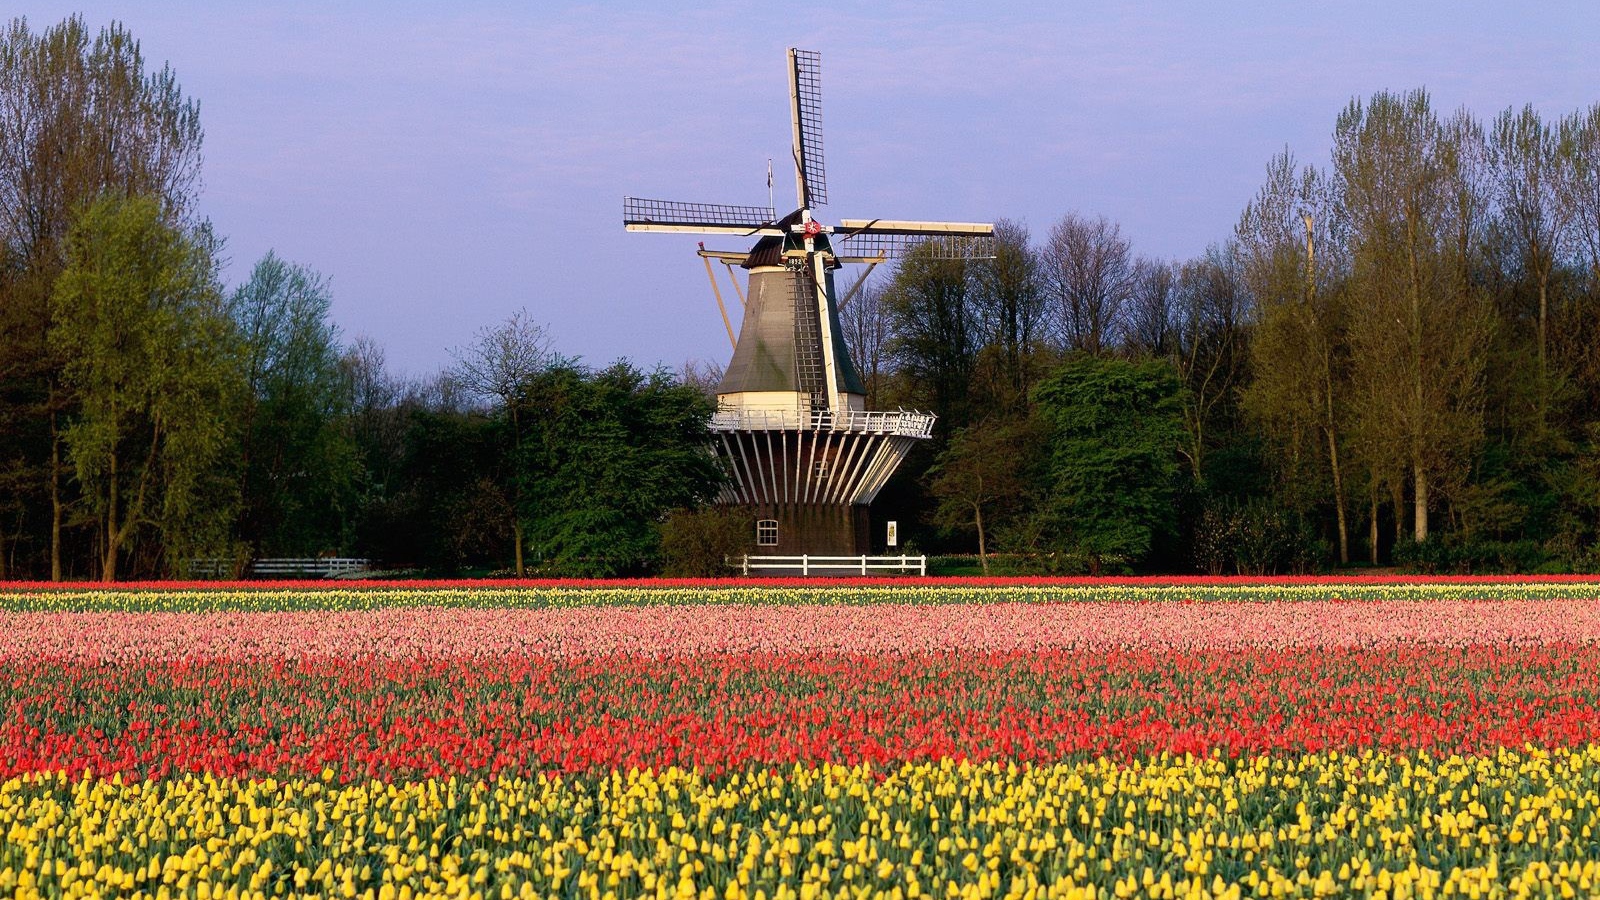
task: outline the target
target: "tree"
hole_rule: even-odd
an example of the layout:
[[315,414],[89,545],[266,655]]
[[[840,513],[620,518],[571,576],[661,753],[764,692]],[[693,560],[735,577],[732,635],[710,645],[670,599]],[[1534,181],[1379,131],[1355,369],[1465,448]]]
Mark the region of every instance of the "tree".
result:
[[839,309],[840,326],[846,346],[865,389],[865,402],[868,409],[880,408],[890,362],[891,320],[885,301],[885,288],[869,280]]
[[557,363],[536,374],[523,388],[529,436],[520,471],[527,485],[519,515],[527,519],[530,542],[548,567],[564,574],[599,577],[644,570],[656,562],[660,538],[658,526],[671,510],[695,506],[712,498],[726,478],[708,448],[712,404],[694,388],[678,384],[662,369],[646,374],[623,361],[599,372],[591,373],[572,363]]
[[1071,212],[1052,227],[1041,258],[1042,281],[1057,324],[1059,339],[1064,349],[1098,355],[1111,349],[1120,340],[1124,314],[1134,282],[1133,259],[1129,242],[1121,236],[1120,227],[1101,216],[1092,220]]
[[1175,330],[1178,317],[1175,298],[1177,275],[1175,266],[1160,262],[1141,258],[1134,263],[1133,281],[1126,318],[1125,342],[1128,349],[1138,355],[1162,358],[1169,357],[1177,351]]
[[1071,357],[1034,390],[1034,405],[1049,434],[1044,496],[1038,515],[1043,519],[1037,531],[1048,549],[1084,560],[1091,575],[1099,575],[1107,563],[1130,566],[1149,554],[1156,535],[1171,529],[1178,452],[1183,438],[1183,387],[1174,368],[1165,360],[1132,361],[1081,354]]
[[240,412],[243,446],[241,537],[256,555],[307,556],[343,544],[354,501],[357,456],[345,422],[350,410],[335,327],[328,321],[332,301],[326,280],[312,270],[289,264],[270,252],[255,265],[250,278],[230,297],[229,310],[243,341],[245,371],[249,392]]
[[509,424],[509,454],[512,464],[506,468],[510,482],[506,485],[508,504],[519,513],[511,518],[515,570],[519,578],[525,575],[523,497],[527,490],[520,461],[525,453],[525,391],[536,377],[558,362],[551,352],[549,337],[543,327],[533,322],[525,310],[518,310],[499,326],[481,330],[473,346],[456,353],[457,366],[454,374],[461,385],[471,394],[496,401]]
[[183,95],[170,68],[147,72],[137,41],[115,22],[92,37],[81,18],[75,16],[37,34],[23,18],[12,19],[0,36],[0,240],[9,263],[6,277],[0,278],[0,423],[0,473],[25,492],[16,497],[25,508],[46,508],[49,577],[59,581],[63,572],[63,526],[71,499],[63,456],[63,428],[76,403],[61,383],[63,360],[51,354],[48,338],[50,300],[66,263],[66,236],[79,215],[101,195],[158,197],[168,214],[180,221],[192,211],[199,187],[201,132],[198,103]]
[[1543,123],[1531,103],[1518,112],[1507,109],[1495,119],[1488,146],[1495,198],[1499,212],[1499,230],[1510,242],[1523,278],[1532,282],[1538,296],[1536,338],[1541,414],[1549,402],[1548,339],[1551,279],[1555,267],[1563,252],[1562,243],[1569,233],[1561,219],[1565,211],[1559,199],[1559,142],[1554,130]]
[[972,265],[973,287],[972,308],[979,324],[978,344],[989,365],[977,368],[985,383],[986,406],[1017,412],[1026,406],[1028,394],[1039,375],[1037,354],[1047,330],[1046,311],[1040,277],[1038,256],[1029,245],[1029,233],[1023,224],[1003,219],[995,224],[995,258],[977,261]]
[[140,528],[151,525],[165,542],[169,570],[186,552],[216,545],[225,535],[234,496],[221,466],[231,442],[231,412],[243,391],[235,336],[224,308],[209,235],[173,225],[152,198],[105,199],[88,208],[68,237],[66,266],[52,295],[50,346],[64,361],[63,382],[82,403],[65,435],[67,454],[85,499],[97,518],[101,580],[115,580],[119,555]]
[[950,428],[959,428],[969,420],[973,369],[979,345],[972,285],[966,261],[939,259],[925,249],[913,251],[899,261],[893,280],[882,301],[887,310],[890,327],[889,354],[899,373],[909,384],[912,402],[928,407]]
[[[1253,375],[1245,394],[1246,407],[1267,431],[1279,453],[1286,484],[1304,482],[1297,460],[1304,458],[1326,462],[1341,565],[1350,562],[1344,455],[1348,370],[1345,299],[1337,284],[1342,249],[1334,205],[1328,200],[1326,178],[1312,166],[1300,169],[1287,149],[1269,162],[1267,182],[1245,210],[1235,230],[1245,280],[1255,298],[1255,326],[1250,348]],[[1376,562],[1377,543],[1370,548]]]
[[401,408],[404,386],[386,371],[384,352],[370,337],[360,336],[342,350],[339,362],[341,381],[346,395],[340,403],[348,412],[345,427],[355,451],[357,462],[357,520],[363,519],[374,504],[381,504],[397,485],[404,454],[404,414]]
[[1600,102],[1585,110],[1576,112],[1562,119],[1558,127],[1562,174],[1559,193],[1563,219],[1570,230],[1570,241],[1582,249],[1591,290],[1600,290]]
[[1203,258],[1185,263],[1179,269],[1173,294],[1175,315],[1172,359],[1185,386],[1183,419],[1187,437],[1183,451],[1196,483],[1205,479],[1207,451],[1215,438],[1211,428],[1230,416],[1236,406],[1247,360],[1242,332],[1249,306],[1248,295],[1239,274],[1234,247],[1210,247]]
[[1600,248],[1600,102],[1563,118],[1559,126],[1560,183],[1559,199],[1568,236],[1564,243],[1574,270],[1572,298],[1561,325],[1555,329],[1562,356],[1579,390],[1575,412],[1593,417],[1600,416]]
[[748,520],[746,515],[730,507],[713,505],[673,511],[661,526],[662,574],[674,577],[707,577],[726,576],[729,571],[729,560],[746,552],[748,540]]
[[1483,135],[1463,114],[1442,123],[1432,110],[1426,92],[1419,90],[1400,95],[1380,92],[1366,105],[1354,100],[1339,117],[1334,134],[1334,187],[1351,230],[1350,326],[1353,407],[1373,471],[1384,473],[1397,500],[1404,486],[1400,473],[1409,469],[1415,541],[1423,542],[1429,534],[1430,487],[1460,482],[1466,471],[1466,460],[1480,438],[1485,343],[1491,327],[1483,297],[1467,277],[1473,242],[1481,228],[1483,209],[1473,174]]
[[1553,330],[1559,357],[1572,377],[1575,396],[1572,412],[1576,417],[1600,418],[1600,102],[1562,118],[1559,125],[1559,199],[1568,236],[1563,243],[1569,253],[1564,266],[1571,266],[1569,298],[1562,320]]
[[694,388],[714,403],[717,403],[718,391],[724,375],[724,366],[714,361],[690,359],[684,362],[677,372],[676,376],[680,383]]
[[1029,486],[1030,463],[1042,441],[1035,425],[1030,419],[995,417],[956,432],[927,474],[930,493],[939,501],[933,516],[935,523],[944,527],[971,528],[976,532],[980,561],[985,575],[989,574],[988,538],[1001,518],[1017,514],[1023,506]]

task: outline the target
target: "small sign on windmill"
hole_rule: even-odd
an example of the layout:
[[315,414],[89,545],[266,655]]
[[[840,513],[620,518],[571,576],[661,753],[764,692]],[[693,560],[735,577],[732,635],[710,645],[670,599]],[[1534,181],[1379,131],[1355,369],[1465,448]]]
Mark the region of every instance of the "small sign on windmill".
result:
[[787,53],[797,208],[779,219],[774,208],[624,198],[624,222],[628,231],[689,232],[756,238],[753,248],[741,253],[699,249],[709,269],[712,258],[738,264],[749,272],[741,326],[736,339],[719,291],[716,297],[735,348],[718,389],[715,448],[732,477],[719,502],[749,509],[752,547],[761,554],[862,554],[872,552],[867,508],[915,442],[930,437],[934,416],[916,411],[866,411],[865,392],[842,338],[833,272],[848,263],[876,265],[913,251],[951,260],[993,257],[993,224],[845,218],[836,227],[814,219],[813,208],[828,203],[821,126],[820,54],[791,48]]

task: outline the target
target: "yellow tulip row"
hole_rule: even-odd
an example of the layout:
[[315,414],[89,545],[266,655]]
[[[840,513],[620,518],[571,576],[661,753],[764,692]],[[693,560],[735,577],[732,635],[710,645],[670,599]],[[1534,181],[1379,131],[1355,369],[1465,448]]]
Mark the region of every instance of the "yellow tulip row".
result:
[[1503,751],[1481,758],[1325,753],[1237,760],[1164,756],[1129,765],[1104,760],[1037,767],[928,761],[887,771],[820,765],[707,779],[693,771],[617,772],[592,776],[342,783],[337,777],[240,780],[202,776],[143,783],[42,774],[0,783],[0,892],[19,897],[364,897],[399,900],[433,897],[724,900],[860,900],[865,897],[995,898],[1570,897],[1600,895],[1600,850],[1594,837],[1600,803],[1600,745],[1569,751]]
[[1233,585],[1013,585],[996,587],[908,585],[887,587],[797,587],[793,586],[633,587],[335,588],[319,587],[265,590],[209,589],[70,590],[0,589],[0,609],[20,611],[204,612],[218,610],[358,610],[413,606],[543,608],[703,604],[795,605],[800,604],[852,605],[1023,602],[1244,601],[1347,600],[1433,601],[1456,599],[1526,600],[1594,598],[1600,591],[1600,582],[1473,583]]

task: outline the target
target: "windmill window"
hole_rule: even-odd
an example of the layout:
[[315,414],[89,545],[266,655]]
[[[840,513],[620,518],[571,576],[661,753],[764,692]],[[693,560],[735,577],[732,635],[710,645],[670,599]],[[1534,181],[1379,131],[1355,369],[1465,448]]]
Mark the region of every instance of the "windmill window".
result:
[[756,522],[756,541],[758,546],[776,546],[778,542],[778,521],[771,519],[763,519]]
[[826,480],[829,476],[830,470],[828,461],[820,460],[815,463],[814,470],[814,478],[819,481]]

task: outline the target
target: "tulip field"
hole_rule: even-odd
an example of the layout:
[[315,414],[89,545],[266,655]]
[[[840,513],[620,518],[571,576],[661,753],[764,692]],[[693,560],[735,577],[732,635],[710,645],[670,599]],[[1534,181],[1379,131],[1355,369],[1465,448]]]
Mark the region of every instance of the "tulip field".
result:
[[855,900],[862,898],[1594,897],[1600,884],[1600,580],[988,581],[374,584],[369,586],[148,584],[114,589],[0,584],[0,894],[23,897],[276,897]]

